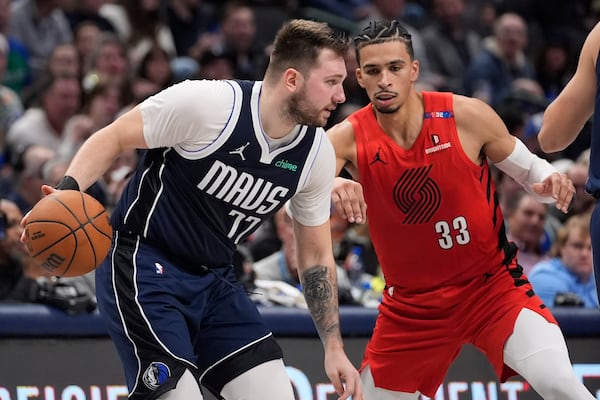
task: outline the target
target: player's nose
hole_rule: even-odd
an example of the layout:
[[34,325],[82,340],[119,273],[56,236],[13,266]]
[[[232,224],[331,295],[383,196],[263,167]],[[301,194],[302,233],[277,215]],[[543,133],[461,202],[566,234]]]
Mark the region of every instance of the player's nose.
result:
[[333,100],[336,104],[340,104],[345,102],[346,100],[346,98],[344,90],[342,85],[339,85],[338,88],[334,94],[333,99]]

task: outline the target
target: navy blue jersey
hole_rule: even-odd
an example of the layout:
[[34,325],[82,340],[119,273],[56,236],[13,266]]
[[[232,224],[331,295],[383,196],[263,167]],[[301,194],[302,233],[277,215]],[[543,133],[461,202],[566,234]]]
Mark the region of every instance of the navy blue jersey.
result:
[[112,217],[113,227],[123,234],[139,236],[167,254],[186,262],[211,267],[218,267],[230,264],[236,244],[249,235],[296,193],[305,168],[310,168],[306,161],[322,139],[313,127],[301,126],[295,138],[289,143],[273,151],[266,148],[257,108],[261,85],[248,81],[229,81],[236,93],[235,103],[228,121],[223,127],[216,140],[198,153],[182,151],[176,147],[155,148],[146,151],[139,167],[123,194]]
[[594,112],[592,122],[592,129],[590,151],[590,164],[588,181],[586,185],[586,191],[596,196],[600,195],[600,125],[600,63],[596,62],[596,84],[595,107],[596,112]]

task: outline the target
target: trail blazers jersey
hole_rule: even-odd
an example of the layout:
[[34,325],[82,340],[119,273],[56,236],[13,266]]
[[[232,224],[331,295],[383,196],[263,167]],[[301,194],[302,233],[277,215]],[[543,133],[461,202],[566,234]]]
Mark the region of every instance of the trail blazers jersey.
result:
[[189,149],[179,146],[152,149],[145,152],[143,163],[127,187],[112,218],[113,226],[123,234],[138,235],[176,259],[212,267],[228,265],[231,261],[235,245],[256,230],[262,221],[269,217],[299,190],[306,178],[323,137],[322,128],[318,135],[313,127],[301,126],[297,136],[288,144],[272,152],[260,126],[258,111],[258,101],[261,87],[259,83],[244,81],[230,81],[235,94],[234,106],[228,121],[212,144],[200,149]]
[[365,189],[370,233],[387,282],[391,285],[421,288],[431,287],[431,282],[438,284],[456,284],[498,268],[504,258],[505,235],[502,216],[488,164],[475,165],[464,152],[458,138],[451,94],[423,92],[424,110],[423,128],[411,149],[404,149],[383,132],[376,120],[370,104],[350,118],[355,132],[360,180]]

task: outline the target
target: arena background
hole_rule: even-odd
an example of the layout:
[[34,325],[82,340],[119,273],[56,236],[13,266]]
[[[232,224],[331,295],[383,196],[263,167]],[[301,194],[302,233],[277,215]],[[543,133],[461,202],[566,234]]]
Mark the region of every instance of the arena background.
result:
[[[127,393],[118,356],[97,313],[70,316],[54,308],[35,304],[0,305],[0,400],[125,400]],[[291,308],[261,308],[261,312],[277,337],[285,352],[288,373],[294,385],[298,400],[331,400],[337,398],[323,371],[323,351],[308,311]],[[465,347],[451,369],[444,384],[438,391],[435,400],[521,400],[540,399],[522,379],[514,378],[504,384],[500,384],[486,358],[477,349]],[[555,309],[555,314],[566,336],[575,369],[590,390],[600,399],[600,314],[597,310],[583,309]],[[352,361],[358,366],[375,321],[376,310],[357,307],[341,307],[341,320],[346,350]]]

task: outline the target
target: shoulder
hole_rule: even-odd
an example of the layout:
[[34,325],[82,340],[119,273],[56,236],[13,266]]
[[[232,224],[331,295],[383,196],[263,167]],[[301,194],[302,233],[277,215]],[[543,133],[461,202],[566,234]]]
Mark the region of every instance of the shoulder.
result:
[[492,133],[499,129],[504,133],[504,124],[499,116],[493,108],[488,104],[480,99],[454,94],[453,99],[454,116],[459,130],[475,131],[479,134],[487,133]]
[[160,93],[172,93],[193,95],[197,95],[205,91],[209,91],[212,96],[217,96],[225,94],[233,94],[235,87],[239,87],[234,81],[222,80],[186,80],[175,84],[164,90]]
[[192,112],[199,107],[206,108],[219,108],[226,104],[230,104],[234,101],[236,94],[235,86],[229,81],[205,80],[187,80],[168,87],[157,94],[146,99],[142,104],[142,109],[152,105],[159,106],[163,111],[163,107],[170,109],[180,109],[185,112]]
[[354,126],[347,118],[345,120],[331,127],[327,132],[328,137],[332,144],[337,158],[354,162],[356,150],[356,143]]
[[490,115],[494,115],[496,114],[492,107],[488,104],[480,99],[457,94],[453,94],[453,107],[455,112],[455,116],[467,118],[477,118],[481,116]]
[[327,136],[331,139],[354,139],[354,127],[352,123],[348,119],[344,119],[344,120],[337,124],[331,127],[327,131]]

